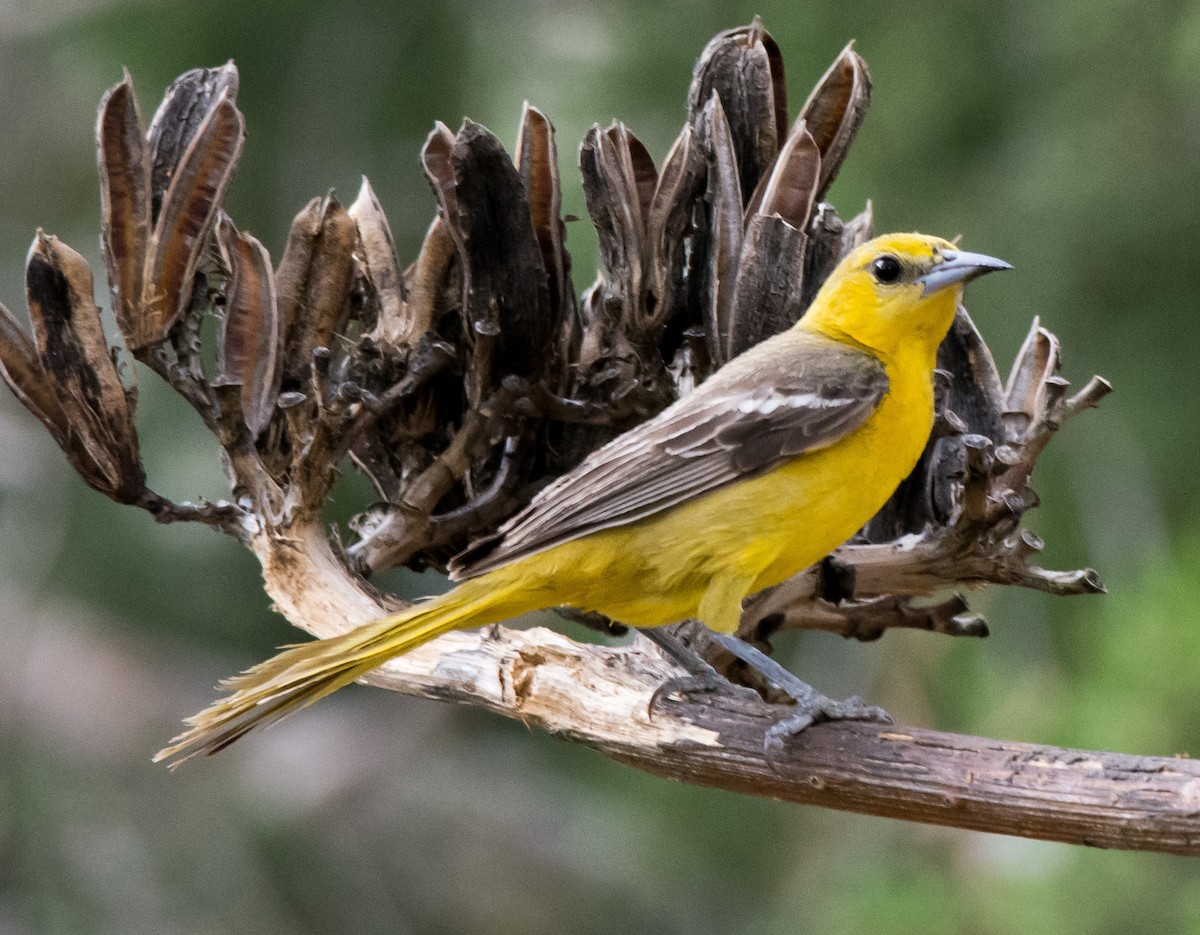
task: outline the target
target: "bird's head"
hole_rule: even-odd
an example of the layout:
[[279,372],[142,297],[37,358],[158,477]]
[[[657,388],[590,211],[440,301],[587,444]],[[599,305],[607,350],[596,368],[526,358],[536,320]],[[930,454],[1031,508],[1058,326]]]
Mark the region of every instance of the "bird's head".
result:
[[933,354],[951,325],[966,282],[988,272],[1011,268],[1010,264],[989,256],[963,251],[944,239],[914,233],[882,235],[856,248],[842,260],[828,278],[802,320],[805,326],[864,346],[887,359],[905,347]]

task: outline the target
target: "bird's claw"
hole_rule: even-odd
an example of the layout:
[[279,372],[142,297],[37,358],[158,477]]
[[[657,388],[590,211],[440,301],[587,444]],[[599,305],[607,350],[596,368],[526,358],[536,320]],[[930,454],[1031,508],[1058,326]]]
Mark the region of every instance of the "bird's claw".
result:
[[797,699],[797,712],[771,726],[764,734],[763,749],[769,762],[774,766],[774,755],[782,751],[786,740],[799,734],[812,725],[821,721],[860,720],[882,723],[892,723],[892,718],[885,710],[877,706],[867,705],[858,695],[839,701],[834,700],[815,692],[803,700]]
[[732,683],[713,669],[710,673],[688,674],[666,679],[655,689],[649,700],[647,707],[647,714],[650,720],[654,719],[655,710],[662,700],[672,695],[678,695],[685,698],[690,695],[723,692],[733,690],[739,692],[749,692],[756,698],[760,697],[752,689]]

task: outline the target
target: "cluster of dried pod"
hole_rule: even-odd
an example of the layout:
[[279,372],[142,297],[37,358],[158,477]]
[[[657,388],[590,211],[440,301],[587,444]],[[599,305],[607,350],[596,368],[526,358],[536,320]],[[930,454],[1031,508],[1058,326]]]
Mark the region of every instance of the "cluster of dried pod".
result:
[[[688,100],[689,118],[659,169],[627,126],[594,127],[583,140],[579,161],[589,214],[599,234],[604,272],[577,300],[564,230],[554,129],[542,112],[526,105],[512,156],[489,130],[467,120],[457,133],[437,123],[420,155],[439,208],[413,264],[399,266],[387,220],[367,180],[349,209],[332,196],[313,199],[296,217],[277,267],[259,241],[238,229],[221,205],[245,141],[233,64],[181,75],[145,130],[128,75],[103,98],[97,130],[107,272],[123,348],[107,344],[84,259],[39,231],[26,268],[33,341],[0,306],[0,366],[11,389],[47,427],[87,484],[121,502],[143,505],[161,519],[204,521],[243,538],[321,527],[321,511],[339,467],[349,458],[374,484],[381,502],[352,523],[357,539],[334,553],[344,572],[368,573],[399,565],[438,568],[607,439],[657,412],[738,352],[797,321],[838,258],[871,235],[870,209],[844,223],[824,199],[866,113],[871,87],[866,64],[850,46],[837,57],[791,122],[779,48],[757,21],[714,37],[696,65]],[[776,625],[821,626],[864,637],[896,623],[952,632],[979,632],[960,601],[918,610],[908,600],[954,582],[1006,581],[1068,593],[1100,588],[1092,572],[1053,574],[1027,565],[1040,543],[1019,525],[1034,499],[1027,480],[1042,446],[1065,417],[1099,399],[1107,385],[1098,380],[1066,399],[1055,339],[1036,324],[1005,388],[965,311],[942,351],[946,382],[938,431],[916,472],[879,517],[833,559],[748,607],[748,623],[763,637]],[[230,502],[172,504],[146,488],[134,422],[136,395],[128,354],[161,376],[196,409],[222,446],[233,480]],[[202,320],[218,317],[215,354],[201,347]]]

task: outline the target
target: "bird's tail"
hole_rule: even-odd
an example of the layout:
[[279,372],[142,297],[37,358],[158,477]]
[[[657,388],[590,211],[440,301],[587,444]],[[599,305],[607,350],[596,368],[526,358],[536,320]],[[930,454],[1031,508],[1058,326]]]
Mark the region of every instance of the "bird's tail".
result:
[[519,598],[521,588],[492,574],[465,582],[444,595],[364,625],[342,635],[286,647],[275,656],[237,676],[224,680],[219,687],[231,693],[185,721],[189,728],[153,757],[154,762],[168,760],[172,769],[198,753],[215,754],[260,725],[266,725],[349,684],[383,663],[453,629],[481,626],[505,620],[526,611]]

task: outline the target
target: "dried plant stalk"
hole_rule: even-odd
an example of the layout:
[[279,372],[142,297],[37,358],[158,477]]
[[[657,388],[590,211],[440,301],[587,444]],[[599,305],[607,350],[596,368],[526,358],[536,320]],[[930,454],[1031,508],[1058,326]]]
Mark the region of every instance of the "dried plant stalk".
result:
[[[392,608],[362,577],[398,564],[441,569],[615,434],[659,412],[735,353],[796,321],[840,258],[873,234],[871,207],[846,222],[824,198],[865,116],[872,86],[865,62],[848,45],[790,123],[780,51],[758,20],[713,39],[693,75],[687,121],[660,167],[627,126],[593,127],[579,152],[583,188],[605,266],[595,284],[576,301],[565,238],[553,124],[526,104],[512,157],[487,129],[467,120],[457,134],[437,123],[420,153],[438,208],[417,259],[405,269],[398,263],[386,215],[366,180],[349,212],[333,197],[315,198],[295,217],[277,270],[261,243],[236,229],[221,207],[245,140],[236,68],[196,69],[174,82],[144,135],[128,75],[103,98],[97,130],[106,259],[116,316],[130,348],[194,407],[221,446],[236,498],[227,503],[176,504],[146,489],[138,455],[133,389],[122,384],[99,324],[86,263],[67,247],[40,233],[29,258],[28,289],[34,340],[0,307],[0,363],[5,381],[48,429],[84,479],[110,497],[142,506],[161,520],[202,521],[235,536],[259,557],[268,593],[291,622],[321,636],[361,623]],[[765,643],[780,627],[815,628],[871,640],[894,626],[981,637],[988,629],[961,596],[914,604],[943,589],[993,582],[1074,595],[1103,589],[1092,570],[1048,571],[1031,563],[1043,543],[1021,525],[1037,498],[1028,484],[1036,461],[1058,427],[1108,392],[1098,376],[1072,396],[1059,372],[1058,341],[1036,321],[1005,383],[964,309],[942,348],[937,428],[918,466],[881,513],[834,555],[746,605],[741,632]],[[495,633],[440,641],[367,677],[374,683],[487,705],[515,717],[535,710],[550,729],[571,732],[640,767],[744,790],[748,775],[770,794],[805,799],[802,768],[790,760],[776,781],[747,759],[762,719],[730,715],[728,705],[764,706],[731,687],[706,706],[670,705],[661,724],[634,717],[618,743],[581,718],[551,715],[570,700],[535,687],[562,638]],[[351,523],[345,549],[325,530],[322,507],[346,456],[369,476],[382,501]],[[640,697],[638,666],[623,651],[576,647],[578,667],[614,698]],[[858,787],[814,797],[824,804],[947,820],[906,800],[865,805]],[[1114,811],[1105,838],[1120,846],[1197,847],[1159,814],[1160,837],[1119,834]],[[204,373],[199,320],[210,307],[220,315],[217,374]],[[1012,831],[1020,801],[1006,811],[965,812],[960,824]],[[711,756],[687,756],[687,742],[715,730],[731,740]],[[467,686],[446,674],[444,652],[484,674]],[[897,741],[854,735],[854,749],[869,757]],[[866,763],[866,783],[891,781],[891,769]],[[898,755],[922,769],[926,753],[913,747]],[[1156,791],[1178,799],[1179,789],[1165,781]],[[818,739],[847,728],[815,728]]]

